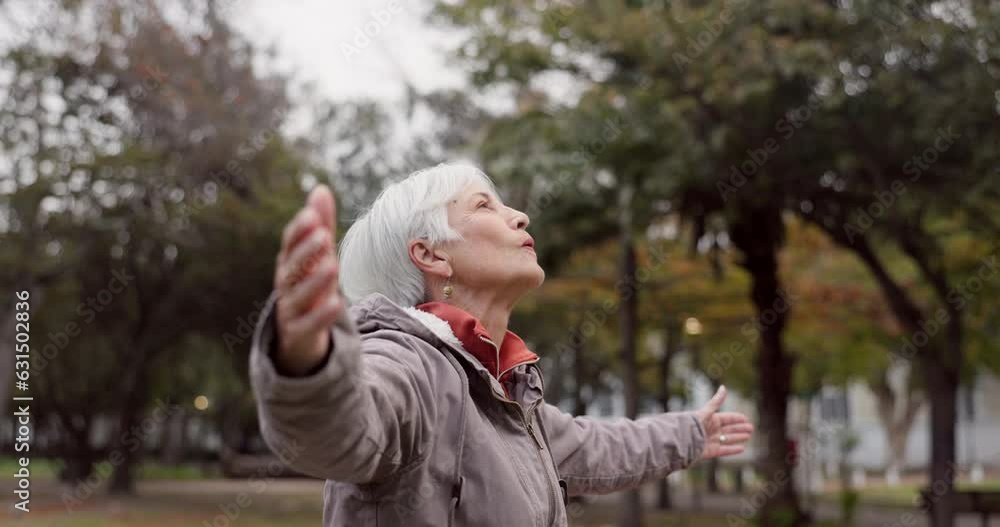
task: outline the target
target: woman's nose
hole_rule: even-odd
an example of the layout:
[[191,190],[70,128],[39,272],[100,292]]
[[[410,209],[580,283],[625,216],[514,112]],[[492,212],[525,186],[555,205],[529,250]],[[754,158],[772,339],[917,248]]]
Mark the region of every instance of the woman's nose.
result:
[[515,229],[521,230],[526,228],[530,223],[530,219],[528,215],[522,212],[515,209],[510,209],[512,212],[512,221]]

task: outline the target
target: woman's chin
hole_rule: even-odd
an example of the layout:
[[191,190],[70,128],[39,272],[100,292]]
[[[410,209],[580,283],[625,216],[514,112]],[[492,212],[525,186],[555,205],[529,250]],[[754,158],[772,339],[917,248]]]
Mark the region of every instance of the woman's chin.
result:
[[544,270],[540,265],[536,265],[536,269],[535,280],[533,287],[534,288],[542,287],[540,286],[545,282],[546,274]]
[[525,293],[538,288],[543,284],[546,276],[544,270],[536,264],[531,268],[525,269],[523,273],[519,272],[516,276],[509,277],[509,281],[507,287],[520,289]]

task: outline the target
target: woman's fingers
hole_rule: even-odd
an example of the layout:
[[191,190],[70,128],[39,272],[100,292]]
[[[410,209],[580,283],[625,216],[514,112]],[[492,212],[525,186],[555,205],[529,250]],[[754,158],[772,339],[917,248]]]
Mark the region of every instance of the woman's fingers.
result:
[[727,434],[743,433],[750,434],[754,431],[754,427],[751,423],[747,422],[748,423],[739,423],[735,424],[723,425],[720,428],[720,433]]
[[725,402],[727,395],[727,390],[724,386],[720,386],[717,391],[709,401],[705,405],[702,409],[710,413],[717,412]]
[[301,209],[283,229],[281,249],[279,255],[283,256],[282,260],[284,260],[300,241],[316,227],[319,225],[320,219],[315,210],[308,206]]
[[329,229],[335,237],[337,231],[336,222],[336,200],[329,188],[325,185],[319,185],[311,191],[307,199],[307,207],[311,209],[316,213],[321,224]]
[[[716,441],[723,445],[737,445],[748,442],[750,438],[750,434],[746,433],[725,433],[714,436],[712,439]],[[726,441],[723,443],[721,440],[721,435],[726,435]]]
[[720,412],[715,414],[714,418],[716,419],[721,426],[744,423],[750,423],[749,419],[744,414],[735,412]]
[[[708,419],[706,429],[708,437],[703,458],[708,459],[744,453],[746,443],[750,441],[754,430],[754,426],[745,415],[731,412],[721,412],[712,414]],[[725,442],[722,442],[722,435],[726,436]]]
[[313,230],[310,235],[297,245],[281,266],[279,274],[279,289],[286,292],[297,283],[306,278],[324,257],[330,255],[332,249],[329,231],[322,228]]
[[721,457],[740,454],[745,451],[745,447],[742,445],[721,445],[712,457]]
[[282,298],[282,308],[292,317],[296,317],[302,314],[326,297],[336,294],[338,269],[336,261],[331,255],[323,258],[312,273],[306,278],[293,286]]
[[309,311],[298,317],[292,319],[286,324],[287,332],[295,342],[304,337],[308,337],[314,335],[318,332],[327,328],[336,321],[344,307],[342,299],[338,295],[334,295],[326,301],[322,302]]
[[310,193],[306,204],[283,229],[281,247],[276,259],[274,287],[278,294],[277,318],[281,352],[278,358],[288,370],[294,372],[306,372],[323,358],[328,350],[329,328],[343,312],[346,307],[338,292],[339,265],[335,248],[336,204],[332,194],[326,186],[320,185]]

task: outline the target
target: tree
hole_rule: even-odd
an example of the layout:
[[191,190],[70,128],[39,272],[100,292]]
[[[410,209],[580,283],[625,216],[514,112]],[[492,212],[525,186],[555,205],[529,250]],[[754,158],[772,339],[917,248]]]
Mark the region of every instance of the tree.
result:
[[[655,182],[642,184],[643,204],[669,198],[698,225],[721,215],[754,283],[751,297],[762,314],[781,298],[777,253],[786,235],[782,210],[815,219],[836,240],[851,237],[851,248],[874,272],[902,326],[915,335],[926,316],[898,295],[902,288],[886,279],[886,266],[858,230],[855,207],[872,223],[868,205],[878,202],[891,213],[876,218],[874,230],[901,242],[900,246],[942,305],[954,285],[940,260],[946,255],[926,223],[939,213],[949,217],[960,209],[994,237],[996,221],[982,212],[996,203],[995,179],[981,177],[996,165],[997,141],[954,142],[942,133],[952,128],[964,137],[995,137],[997,119],[991,91],[996,84],[996,9],[980,2],[952,10],[919,3],[904,8],[884,3],[775,2],[671,2],[596,3],[585,7],[555,4],[540,12],[528,1],[496,6],[476,1],[439,6],[444,20],[474,30],[461,52],[470,62],[473,81],[526,96],[555,77],[578,89],[579,98],[518,107],[522,122],[572,121],[567,112],[597,129],[596,115],[623,115],[627,120],[623,134],[583,172],[609,171],[612,183],[621,183],[634,165],[644,166]],[[954,402],[962,365],[962,313],[947,309],[946,351],[921,353],[932,400],[934,444],[930,478],[951,484],[947,464],[954,459]],[[762,370],[760,408],[771,442],[766,464],[771,478],[788,473],[784,416],[794,358],[781,339],[785,315],[762,334],[759,361]],[[789,483],[761,513],[770,522],[790,513],[792,523],[800,522],[796,496]],[[551,155],[525,156],[531,147],[512,147],[531,173],[559,167]],[[912,146],[938,142],[933,164],[910,158]],[[571,141],[541,131],[518,138],[535,137],[555,148]],[[903,191],[890,189],[902,170],[907,177],[908,200],[896,199]],[[938,508],[937,525],[949,525],[947,506]],[[976,95],[958,101],[940,94]]]
[[[276,246],[278,220],[299,193],[297,177],[306,166],[279,135],[289,107],[283,77],[263,77],[253,68],[254,51],[216,16],[212,3],[192,2],[187,6],[205,17],[205,33],[168,22],[158,2],[69,2],[47,21],[47,29],[11,50],[3,59],[14,78],[4,86],[3,154],[12,161],[17,178],[2,198],[5,215],[4,244],[20,248],[7,272],[29,288],[45,285],[44,306],[35,319],[52,340],[36,347],[32,367],[42,416],[52,416],[61,426],[70,481],[87,476],[99,458],[112,452],[111,489],[128,493],[146,436],[140,425],[147,410],[154,406],[154,386],[167,369],[166,357],[185,343],[184,337],[200,330],[211,333],[221,352],[223,341],[205,321],[220,318],[230,324],[249,313],[250,301],[236,302],[241,294],[262,301],[270,287],[268,258],[235,259]],[[214,237],[243,243],[243,252],[217,258],[208,242]],[[91,430],[98,419],[112,420],[111,442],[95,446]],[[212,225],[212,218],[228,215],[229,222]],[[231,273],[236,261],[247,274]]]

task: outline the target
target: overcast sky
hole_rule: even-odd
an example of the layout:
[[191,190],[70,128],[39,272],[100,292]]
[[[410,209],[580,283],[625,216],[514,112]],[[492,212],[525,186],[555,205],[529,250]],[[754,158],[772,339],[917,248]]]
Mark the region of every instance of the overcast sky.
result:
[[260,45],[276,45],[285,66],[294,68],[299,79],[315,81],[323,93],[334,99],[370,97],[382,100],[399,100],[403,93],[403,74],[422,91],[460,84],[462,78],[456,69],[447,67],[448,49],[456,41],[455,37],[426,23],[426,15],[431,2],[420,0],[221,0],[235,25],[243,30],[250,39]]

